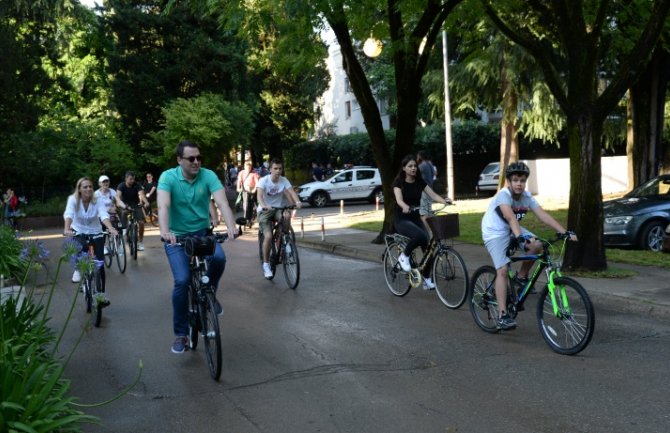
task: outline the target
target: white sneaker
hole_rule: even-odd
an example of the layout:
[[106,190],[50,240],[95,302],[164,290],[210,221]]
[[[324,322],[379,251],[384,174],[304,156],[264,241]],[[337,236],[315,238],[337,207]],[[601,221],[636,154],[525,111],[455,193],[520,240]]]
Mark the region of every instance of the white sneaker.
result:
[[406,272],[410,272],[411,270],[410,258],[403,253],[402,252],[398,258],[398,262],[400,263],[402,270]]
[[434,290],[436,286],[435,285],[431,278],[425,277],[424,276],[423,283],[423,289],[426,290]]
[[81,282],[81,275],[79,271],[77,270],[75,270],[72,276],[72,281],[73,283],[77,283]]
[[263,267],[264,277],[268,279],[269,279],[273,278],[273,274],[269,263],[265,262],[263,263]]
[[109,250],[107,246],[104,246],[104,255],[109,255]]
[[137,250],[139,251],[143,251],[145,250],[144,246],[142,242],[138,242]]

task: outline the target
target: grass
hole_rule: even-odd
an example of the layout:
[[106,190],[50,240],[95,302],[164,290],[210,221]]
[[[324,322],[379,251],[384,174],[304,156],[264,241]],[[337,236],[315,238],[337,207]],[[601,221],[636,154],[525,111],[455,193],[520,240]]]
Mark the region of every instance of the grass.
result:
[[[621,278],[636,275],[636,272],[612,266],[612,262],[635,265],[653,266],[670,270],[670,261],[666,254],[648,251],[628,249],[606,248],[606,254],[609,265],[607,271],[597,272],[570,271],[570,275],[582,277],[599,278]],[[481,237],[481,222],[484,212],[459,212],[460,235],[457,240],[463,242],[478,245],[483,245]],[[523,219],[523,226],[540,237],[550,239],[554,237],[555,233],[538,220],[534,214],[530,213]],[[349,227],[370,231],[380,231],[382,227],[382,220],[373,220],[353,224]],[[567,209],[544,209],[565,227],[567,220]]]

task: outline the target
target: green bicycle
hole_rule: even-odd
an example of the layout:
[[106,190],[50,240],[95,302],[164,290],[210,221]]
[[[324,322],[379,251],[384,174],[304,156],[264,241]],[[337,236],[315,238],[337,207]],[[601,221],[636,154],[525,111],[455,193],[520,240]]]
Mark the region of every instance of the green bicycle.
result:
[[[586,348],[593,335],[595,324],[595,312],[588,294],[581,284],[573,279],[562,275],[560,271],[567,241],[571,233],[567,232],[550,241],[537,238],[543,243],[543,252],[539,254],[531,254],[511,257],[513,249],[507,250],[512,262],[534,260],[536,264],[527,283],[521,284],[511,270],[508,274],[507,312],[514,319],[524,308],[524,303],[544,270],[548,283],[539,291],[536,315],[539,329],[545,341],[551,349],[560,354],[571,355],[577,354]],[[500,332],[497,325],[498,310],[494,283],[497,271],[491,266],[482,266],[475,271],[471,279],[470,309],[475,322],[482,330],[492,333]],[[553,245],[560,241],[560,250]]]

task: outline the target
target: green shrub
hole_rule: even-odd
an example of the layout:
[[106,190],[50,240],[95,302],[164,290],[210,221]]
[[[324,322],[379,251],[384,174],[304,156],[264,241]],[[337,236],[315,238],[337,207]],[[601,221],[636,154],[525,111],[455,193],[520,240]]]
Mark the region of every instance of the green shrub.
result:
[[20,254],[23,247],[22,243],[17,237],[13,229],[5,225],[0,225],[0,274],[6,278],[17,277],[21,274],[21,271],[26,268],[20,258]]

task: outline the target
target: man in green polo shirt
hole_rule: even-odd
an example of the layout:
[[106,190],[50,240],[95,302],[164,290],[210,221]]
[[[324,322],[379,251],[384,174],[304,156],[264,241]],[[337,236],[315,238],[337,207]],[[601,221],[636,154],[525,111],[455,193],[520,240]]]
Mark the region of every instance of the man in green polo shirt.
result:
[[[222,184],[214,172],[201,166],[202,160],[199,147],[195,143],[188,141],[181,141],[177,147],[176,153],[178,166],[163,172],[159,179],[157,190],[157,199],[159,214],[160,235],[165,242],[165,250],[174,278],[174,284],[172,296],[173,314],[173,330],[176,337],[171,349],[173,353],[182,353],[188,348],[188,288],[190,281],[189,259],[182,246],[176,244],[176,237],[207,235],[210,225],[210,199],[213,198],[226,224],[231,241],[237,234],[234,217],[227,200]],[[209,257],[208,275],[216,290],[225,268],[226,259],[225,254],[220,245],[216,244],[215,254]],[[224,311],[217,300],[216,305],[218,315]]]

